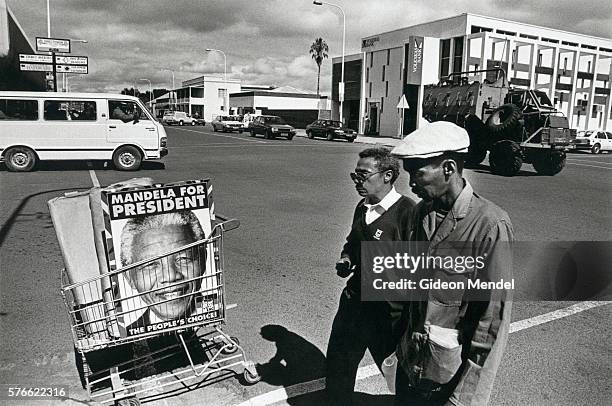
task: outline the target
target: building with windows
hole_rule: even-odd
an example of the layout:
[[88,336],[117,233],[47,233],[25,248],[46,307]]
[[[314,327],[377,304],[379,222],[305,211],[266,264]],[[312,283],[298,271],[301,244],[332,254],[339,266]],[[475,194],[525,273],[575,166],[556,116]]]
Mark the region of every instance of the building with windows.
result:
[[161,117],[167,111],[181,111],[204,118],[207,122],[211,121],[217,115],[230,113],[229,106],[229,94],[241,91],[241,81],[233,78],[226,81],[222,78],[213,76],[202,76],[182,82],[181,88],[175,89],[153,100],[153,108],[156,116]]
[[0,90],[22,90],[45,91],[47,87],[45,72],[24,72],[20,71],[19,53],[34,54],[35,52],[33,45],[6,3],[6,0],[0,0]]
[[[498,66],[504,69],[511,86],[545,91],[558,110],[567,116],[572,127],[579,129],[612,129],[611,112],[612,40],[517,22],[465,13],[455,16],[362,38],[360,55],[345,59],[345,89],[349,86],[346,73],[350,63],[357,65],[356,61],[361,60],[361,76],[359,84],[359,130],[364,133],[367,121],[371,134],[398,137],[416,129],[422,121],[421,106],[424,85],[436,83],[443,77],[460,72],[484,70]],[[340,59],[335,57],[331,89],[337,89],[339,80]],[[468,73],[468,80],[485,81],[489,72]],[[402,112],[397,107],[404,96],[409,107]],[[332,100],[337,101],[337,93],[332,93]],[[354,99],[345,109],[353,107]]]

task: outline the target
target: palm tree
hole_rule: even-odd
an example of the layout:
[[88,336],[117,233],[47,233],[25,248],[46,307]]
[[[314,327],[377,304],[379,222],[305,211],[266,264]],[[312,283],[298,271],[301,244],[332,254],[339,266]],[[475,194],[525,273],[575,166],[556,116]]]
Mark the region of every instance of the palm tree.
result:
[[319,37],[311,44],[309,52],[317,64],[318,68],[317,83],[317,97],[319,94],[320,74],[321,66],[323,59],[328,57],[327,53],[329,50],[327,43],[323,39]]

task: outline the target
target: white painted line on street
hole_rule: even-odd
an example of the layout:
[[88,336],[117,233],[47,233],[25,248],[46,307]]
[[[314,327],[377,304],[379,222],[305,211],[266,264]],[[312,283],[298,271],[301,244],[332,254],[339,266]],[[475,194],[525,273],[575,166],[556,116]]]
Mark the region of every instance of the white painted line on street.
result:
[[612,167],[608,167],[592,165],[581,164],[572,162],[569,162],[568,165],[572,165],[581,166],[590,167],[606,169],[612,170]]
[[259,140],[233,136],[228,135],[214,134],[206,133],[189,129],[179,128],[176,129],[179,130],[198,133],[199,134],[213,135],[214,136],[230,138],[237,139],[243,141],[247,141],[261,143],[266,143],[268,142]]
[[[100,184],[95,172],[93,169],[90,169],[89,171],[90,177],[92,181],[94,187],[100,187]],[[87,162],[87,166],[91,168],[93,167],[92,163],[91,162]]]
[[510,329],[510,333],[517,332],[532,327],[570,316],[577,313],[601,306],[612,304],[612,301],[585,301],[569,306],[569,307],[557,310],[530,318],[511,323]]
[[[280,388],[254,397],[239,404],[238,406],[267,406],[282,401],[309,393],[323,390],[325,386],[325,378],[319,378],[319,379],[301,383],[284,388]],[[569,316],[584,311],[601,306],[612,304],[612,301],[600,301],[598,302],[581,302],[568,307],[526,319],[511,323],[510,328],[510,333],[516,332]],[[361,380],[381,374],[375,364],[359,367],[356,380]]]
[[335,145],[319,144],[301,144],[289,142],[280,144],[271,143],[264,143],[263,145],[257,144],[258,145],[250,144],[206,144],[189,146],[173,147],[169,147],[169,150],[182,149],[195,149],[220,148],[230,148],[243,147],[246,145],[253,147],[316,147],[335,148],[343,147],[356,146],[360,147],[364,144],[340,144]]
[[612,161],[597,161],[589,159],[588,159],[569,158],[567,160],[568,162],[572,162],[577,161],[575,162],[594,163],[598,163],[603,164],[612,165]]

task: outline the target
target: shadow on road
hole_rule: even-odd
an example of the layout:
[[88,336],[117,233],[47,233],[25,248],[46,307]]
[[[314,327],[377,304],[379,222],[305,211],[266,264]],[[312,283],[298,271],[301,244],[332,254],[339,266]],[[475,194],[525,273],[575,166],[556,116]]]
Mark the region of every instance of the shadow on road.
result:
[[[266,364],[257,364],[257,369],[262,378],[263,382],[288,388],[293,385],[315,380],[325,379],[325,368],[326,358],[322,351],[306,339],[280,325],[266,325],[261,328],[260,335],[266,340],[276,344],[276,353]],[[327,400],[324,390],[316,390],[318,391],[287,399],[287,404],[298,406],[344,406],[342,405],[333,405]],[[353,397],[353,404],[359,406],[393,406],[393,395],[374,395],[356,392]],[[293,391],[287,390],[289,396]]]
[[[114,166],[110,162],[106,161],[56,161],[46,160],[38,162],[34,170],[35,171],[45,172],[60,171],[84,171],[93,169],[94,170],[114,170]],[[147,161],[142,163],[140,170],[161,170],[165,169],[165,164],[162,162],[155,162]],[[0,171],[8,171],[5,164],[3,162],[0,166]]]

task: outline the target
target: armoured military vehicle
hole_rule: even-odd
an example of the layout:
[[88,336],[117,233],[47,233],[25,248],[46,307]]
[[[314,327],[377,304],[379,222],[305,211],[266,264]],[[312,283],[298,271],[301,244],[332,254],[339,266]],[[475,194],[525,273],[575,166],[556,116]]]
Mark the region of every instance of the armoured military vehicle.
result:
[[[480,164],[485,158],[488,150],[490,168],[493,173],[505,176],[512,176],[519,172],[523,163],[531,163],[540,175],[555,175],[565,167],[566,154],[576,133],[570,129],[567,118],[555,109],[547,95],[543,91],[512,88],[508,85],[505,73],[502,69],[497,69],[454,73],[437,84],[424,86],[423,115],[430,122],[443,120],[453,122],[465,128],[470,136],[470,146],[466,163],[473,165]],[[482,83],[478,81],[469,81],[468,76],[485,71],[488,77]]]

